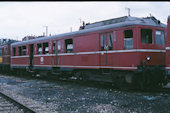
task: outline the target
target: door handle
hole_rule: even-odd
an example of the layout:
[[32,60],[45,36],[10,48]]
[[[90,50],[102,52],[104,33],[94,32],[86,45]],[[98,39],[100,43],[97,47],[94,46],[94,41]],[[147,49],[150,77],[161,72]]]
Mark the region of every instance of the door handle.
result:
[[108,49],[108,45],[105,45],[104,48],[107,52]]

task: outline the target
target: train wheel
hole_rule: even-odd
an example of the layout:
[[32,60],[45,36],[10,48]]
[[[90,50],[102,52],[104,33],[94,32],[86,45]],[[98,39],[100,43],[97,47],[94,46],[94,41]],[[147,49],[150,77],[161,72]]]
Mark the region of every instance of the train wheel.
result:
[[146,83],[146,75],[145,77],[143,73],[140,73],[138,74],[137,75],[136,81],[137,85],[137,89],[141,90],[141,91],[145,89]]
[[125,75],[125,79],[127,84],[132,84],[133,82],[133,74],[129,73]]
[[128,89],[134,89],[135,87],[135,77],[133,73],[129,73],[125,74],[125,87]]
[[144,82],[141,80],[139,80],[139,88],[140,90],[144,90]]
[[124,87],[125,81],[125,77],[123,76],[118,76],[116,79],[116,85],[115,83],[116,87],[119,87],[117,88],[122,89]]
[[80,71],[82,72],[74,72],[74,76],[78,78],[78,80],[86,82],[87,80],[88,82],[88,74],[87,76],[86,72]]

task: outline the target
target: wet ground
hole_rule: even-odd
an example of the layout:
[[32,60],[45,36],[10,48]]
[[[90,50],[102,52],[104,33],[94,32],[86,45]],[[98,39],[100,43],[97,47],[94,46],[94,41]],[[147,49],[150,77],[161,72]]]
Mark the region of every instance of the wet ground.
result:
[[89,85],[93,83],[85,84],[77,83],[73,82],[55,81],[49,81],[30,78],[21,78],[12,76],[8,76],[0,75],[0,90],[5,90],[10,92],[14,95],[21,96],[28,100],[36,102],[47,108],[50,112],[55,113],[170,113],[170,94],[161,92],[150,92],[128,91],[124,91],[112,88],[111,86],[107,87],[105,86],[103,87],[104,84],[94,85]]

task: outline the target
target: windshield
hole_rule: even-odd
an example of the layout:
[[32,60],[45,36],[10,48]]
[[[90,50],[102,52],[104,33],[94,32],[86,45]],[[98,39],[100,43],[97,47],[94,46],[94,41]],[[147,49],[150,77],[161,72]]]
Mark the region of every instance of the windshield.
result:
[[165,45],[163,44],[165,44],[164,39],[164,31],[158,30],[156,30],[155,33],[155,44]]

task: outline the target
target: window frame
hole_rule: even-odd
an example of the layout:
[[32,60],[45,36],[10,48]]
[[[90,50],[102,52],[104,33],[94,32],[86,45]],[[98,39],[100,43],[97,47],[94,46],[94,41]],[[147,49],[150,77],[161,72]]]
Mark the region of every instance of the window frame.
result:
[[[155,29],[155,44],[158,45],[165,45],[165,34],[164,30]],[[158,43],[157,44],[156,31],[160,31],[161,33],[162,35],[163,33],[163,43],[159,44],[161,43]],[[162,41],[162,38],[161,40]],[[158,41],[159,42],[160,40]]]
[[52,48],[52,53],[55,54],[56,52],[56,42],[54,40],[52,46],[53,50]]
[[[49,54],[49,43],[48,42],[44,42],[43,44],[42,42],[42,54]],[[45,50],[48,48],[48,51]],[[47,47],[46,45],[47,43]]]
[[[113,50],[113,33],[108,33],[107,37],[108,35],[107,39],[108,45],[108,50]],[[111,38],[109,37],[112,36]],[[110,39],[111,39],[111,40],[110,41]]]
[[61,40],[57,41],[57,52],[60,53],[61,51],[61,41],[59,41]]
[[22,46],[19,46],[18,49],[18,55],[21,56],[22,56]]
[[105,34],[101,34],[100,37],[100,51],[105,51],[104,47],[105,45]]
[[[37,43],[37,55],[41,55],[43,50],[42,49],[42,43]],[[41,51],[38,50],[41,48]],[[39,47],[39,45],[40,45],[40,46]]]
[[13,56],[16,56],[16,47],[13,47]]
[[[154,40],[153,39],[154,34],[153,36],[153,29],[151,28],[141,28],[140,30],[140,34],[141,44],[149,44],[153,44]],[[142,42],[142,30],[148,30],[149,31],[150,29],[151,33],[151,38],[152,36],[151,41],[153,42],[150,43],[148,39],[148,42],[146,42],[147,40],[145,38],[145,42]]]
[[[74,46],[73,45],[73,39],[71,38],[67,39],[65,39],[65,53],[73,53]],[[72,46],[71,50],[70,47],[68,50],[68,45],[72,45]]]
[[[125,40],[123,42],[124,42],[124,49],[134,49],[134,37],[133,37],[134,32],[133,29],[127,29],[123,31],[123,39]],[[132,40],[132,44],[130,45],[130,47],[127,47],[127,44],[126,43],[128,40]],[[129,35],[129,34],[126,34],[127,31],[132,31],[131,33],[133,33]],[[131,36],[130,38],[129,36]],[[128,46],[129,46],[129,45]]]
[[[22,51],[21,49],[22,53],[22,56],[27,55],[27,47],[26,46],[22,46]],[[24,49],[24,47],[25,47],[25,48]]]
[[0,47],[0,56],[2,56],[2,49]]

